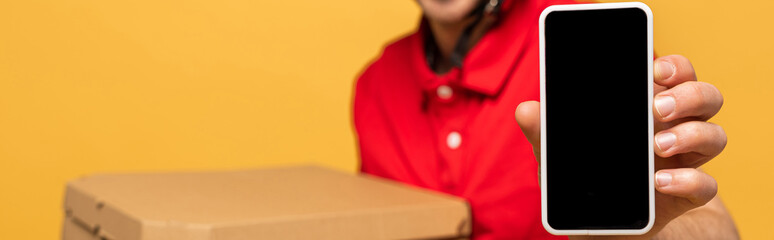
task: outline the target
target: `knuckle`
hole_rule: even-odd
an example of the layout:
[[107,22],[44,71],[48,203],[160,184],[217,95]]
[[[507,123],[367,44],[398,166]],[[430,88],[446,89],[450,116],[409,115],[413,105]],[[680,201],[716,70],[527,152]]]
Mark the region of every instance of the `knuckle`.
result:
[[723,105],[724,101],[724,99],[722,94],[718,88],[712,84],[704,82],[701,82],[705,87],[707,95],[709,95],[716,99],[718,105],[718,109]]
[[705,173],[699,171],[700,170],[692,169],[684,172],[682,178],[682,183],[686,191],[690,192],[690,197],[689,198],[691,202],[696,205],[704,205],[717,195],[717,183],[715,179]]
[[704,176],[704,180],[701,189],[699,190],[701,195],[699,198],[701,202],[701,205],[704,205],[717,195],[718,189],[717,181],[712,177],[706,174],[702,174],[706,176]]
[[698,170],[692,169],[685,169],[687,170],[680,174],[681,175],[680,180],[680,184],[688,191],[694,193],[702,187],[700,183],[700,178]]
[[696,140],[699,139],[704,135],[700,133],[703,132],[702,126],[699,122],[691,121],[693,122],[688,122],[681,124],[677,128],[676,126],[677,132],[677,137],[679,145],[690,145],[698,141]]
[[701,96],[703,100],[702,105],[705,112],[704,114],[707,119],[717,113],[722,107],[724,103],[724,99],[719,89],[713,85],[709,83],[701,82],[696,82],[699,84],[701,93],[697,96]]
[[[716,124],[702,121],[690,121],[678,125],[669,130],[677,135],[677,140],[674,146],[674,153],[686,153],[695,152],[705,156],[711,158],[721,153],[727,144],[727,138],[725,132],[722,127]],[[690,159],[694,159],[692,156]]]
[[685,169],[688,170],[684,172],[683,175],[686,181],[687,180],[689,182],[694,184],[700,180],[701,175],[699,171],[695,169]]
[[718,184],[716,179],[708,175],[706,175],[709,180],[710,187],[709,188],[711,197],[713,197],[717,194],[718,190]]
[[685,82],[679,85],[672,94],[674,95],[677,102],[676,111],[682,116],[696,116],[702,119],[707,119],[714,115],[719,111],[723,104],[723,98],[719,90],[713,85],[708,83],[691,81],[693,82]]
[[724,149],[726,146],[728,141],[726,132],[722,126],[713,123],[709,123],[713,126],[714,126],[715,130],[717,133],[717,139],[719,139],[720,150]]
[[703,82],[695,82],[701,86],[701,96],[705,99],[708,104],[710,104],[714,111],[718,111],[722,106],[724,102],[723,96],[719,89],[713,85],[709,83]]
[[707,100],[705,95],[702,89],[702,83],[696,82],[686,82],[687,87],[685,93],[690,98],[688,99],[693,99],[694,102],[691,104],[693,108],[699,108],[707,103]]

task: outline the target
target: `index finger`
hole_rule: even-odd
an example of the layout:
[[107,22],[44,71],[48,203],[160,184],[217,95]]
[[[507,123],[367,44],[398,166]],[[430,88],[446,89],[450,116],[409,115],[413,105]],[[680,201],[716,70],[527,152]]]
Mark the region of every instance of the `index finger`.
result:
[[655,60],[654,65],[654,83],[670,88],[685,82],[692,81],[697,81],[697,79],[694,68],[688,59],[680,55],[672,55],[661,57]]

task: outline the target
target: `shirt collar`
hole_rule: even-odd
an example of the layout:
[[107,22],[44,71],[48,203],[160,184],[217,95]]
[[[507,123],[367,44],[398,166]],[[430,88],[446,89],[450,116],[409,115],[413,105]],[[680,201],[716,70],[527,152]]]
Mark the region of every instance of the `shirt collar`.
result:
[[454,82],[464,88],[490,96],[497,95],[511,74],[516,63],[521,57],[526,45],[532,40],[529,33],[534,30],[536,18],[532,16],[535,11],[528,6],[530,1],[507,1],[503,3],[498,22],[493,25],[466,55],[461,68],[456,67],[444,74],[438,75],[434,73],[427,64],[425,53],[424,32],[429,30],[425,18],[421,21],[419,29],[414,35],[413,64],[421,77],[421,85],[428,90],[434,89],[440,85]]

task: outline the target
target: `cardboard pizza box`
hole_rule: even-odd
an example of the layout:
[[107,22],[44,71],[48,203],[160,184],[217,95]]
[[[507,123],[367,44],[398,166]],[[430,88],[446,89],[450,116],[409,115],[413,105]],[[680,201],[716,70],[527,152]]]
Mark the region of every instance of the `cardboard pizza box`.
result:
[[67,185],[64,207],[65,213],[62,234],[64,240],[98,239],[119,240],[190,240],[321,239],[341,240],[352,239],[453,239],[464,238],[470,234],[471,218],[468,205],[462,199],[370,176],[349,174],[314,166],[232,171],[94,175],[70,181]]

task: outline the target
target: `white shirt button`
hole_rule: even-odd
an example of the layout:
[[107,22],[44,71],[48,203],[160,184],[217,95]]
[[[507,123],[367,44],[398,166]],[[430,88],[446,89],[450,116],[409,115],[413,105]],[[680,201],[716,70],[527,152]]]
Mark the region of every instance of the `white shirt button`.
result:
[[461,140],[462,142],[461,136],[458,132],[454,131],[450,133],[449,133],[446,140],[447,142],[447,146],[451,149],[457,149],[461,144]]
[[447,85],[442,85],[437,88],[437,93],[438,97],[444,100],[447,100],[451,98],[453,94],[453,91],[451,87]]

